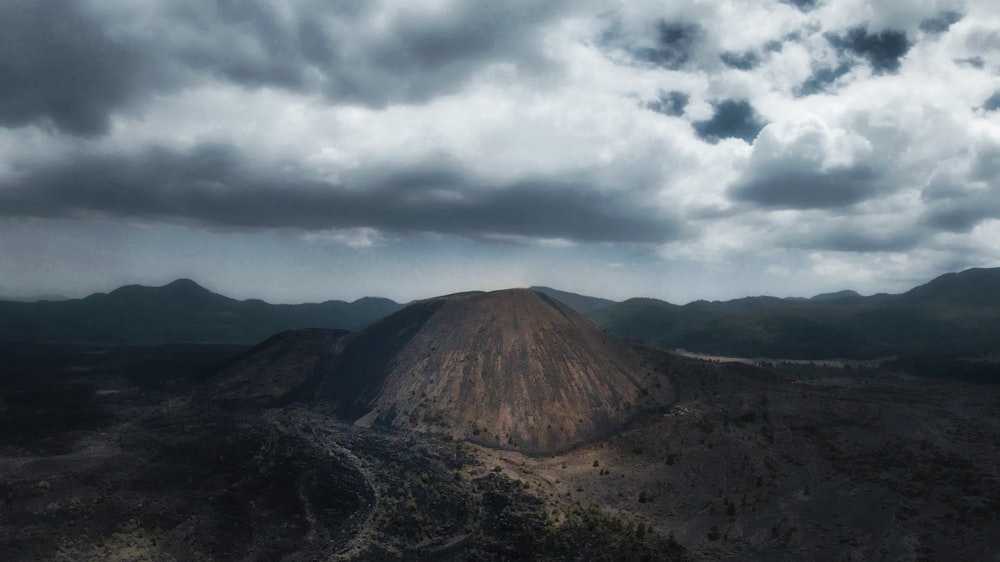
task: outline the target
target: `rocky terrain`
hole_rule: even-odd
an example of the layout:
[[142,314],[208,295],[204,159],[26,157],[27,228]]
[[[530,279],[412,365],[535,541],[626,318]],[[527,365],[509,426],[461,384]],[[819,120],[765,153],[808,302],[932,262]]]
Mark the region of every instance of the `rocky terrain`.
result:
[[[454,295],[417,303],[355,334],[328,330],[300,330],[279,334],[252,348],[233,346],[100,347],[32,344],[0,345],[0,555],[6,560],[745,560],[992,560],[1000,553],[1000,386],[912,376],[898,363],[871,369],[723,364],[685,358],[610,337],[555,300],[524,291]],[[540,424],[523,424],[523,415],[578,418],[573,432],[530,437]]]
[[678,401],[668,413],[651,417],[612,438],[551,458],[533,459],[504,452],[488,452],[486,457],[545,493],[549,501],[594,502],[613,513],[643,522],[683,543],[691,560],[991,560],[1000,554],[1000,396],[996,387],[912,377],[896,372],[809,368],[788,370],[712,364],[663,356],[678,391]]
[[[337,421],[301,405],[233,411],[227,404],[209,403],[176,388],[185,384],[210,385],[182,377],[166,386],[95,371],[106,362],[70,349],[46,346],[51,379],[75,380],[72,395],[22,408],[25,395],[41,398],[41,386],[5,371],[0,439],[0,557],[5,560],[439,560],[492,560],[520,558],[611,560],[623,555],[636,560],[681,560],[685,549],[652,529],[591,506],[555,512],[528,485],[479,460],[479,447],[445,436],[363,428]],[[43,429],[21,416],[27,410],[49,420]],[[240,362],[225,359],[221,376]]]

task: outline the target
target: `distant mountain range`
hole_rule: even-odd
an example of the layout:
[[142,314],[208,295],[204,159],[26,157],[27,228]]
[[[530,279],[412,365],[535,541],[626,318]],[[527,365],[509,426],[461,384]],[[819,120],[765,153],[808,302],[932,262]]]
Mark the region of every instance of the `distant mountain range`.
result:
[[900,354],[973,353],[996,351],[1000,348],[1000,269],[974,269],[944,275],[902,294],[881,294],[865,297],[851,290],[825,294],[808,299],[783,299],[771,297],[750,297],[722,302],[697,301],[681,306],[654,299],[631,299],[591,311],[587,316],[594,322],[621,337],[639,339],[666,349],[682,348],[691,351],[732,356],[801,359],[841,358],[870,359]]
[[[802,359],[846,358],[869,359],[897,355],[994,352],[1000,346],[1000,267],[946,274],[903,294],[863,296],[849,290],[801,298],[749,297],[727,301],[696,301],[682,306],[650,298],[635,298],[620,302],[543,287],[531,287],[534,292],[556,299],[617,336],[645,341],[662,348],[730,356]],[[125,344],[178,343],[257,343],[284,329],[321,328],[355,331],[405,306],[388,299],[376,298],[293,305],[276,305],[257,300],[238,301],[209,291],[190,280],[179,280],[161,287],[129,286],[79,299],[35,302],[0,301],[0,340]]]
[[99,293],[80,299],[60,301],[22,302],[0,301],[0,340],[113,344],[196,343],[256,343],[280,331],[305,327],[357,330],[377,319],[402,308],[401,304],[382,298],[363,298],[353,302],[336,301],[291,305],[270,304],[260,300],[239,301],[214,293],[187,279],[181,279],[161,287],[151,287],[135,285],[124,286],[109,293]]

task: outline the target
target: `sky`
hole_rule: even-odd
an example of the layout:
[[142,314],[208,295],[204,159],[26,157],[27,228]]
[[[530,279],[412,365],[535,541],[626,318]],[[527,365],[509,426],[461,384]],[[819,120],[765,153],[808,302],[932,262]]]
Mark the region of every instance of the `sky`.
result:
[[647,295],[679,303],[753,295],[802,296],[850,288],[863,293],[901,292],[947,271],[1000,265],[1000,8],[994,0],[764,0],[641,1],[320,0],[259,1],[0,0],[0,296],[83,295],[129,283],[159,285],[184,276],[225,295],[288,303],[382,295],[402,301],[465,290],[541,285],[616,299]]

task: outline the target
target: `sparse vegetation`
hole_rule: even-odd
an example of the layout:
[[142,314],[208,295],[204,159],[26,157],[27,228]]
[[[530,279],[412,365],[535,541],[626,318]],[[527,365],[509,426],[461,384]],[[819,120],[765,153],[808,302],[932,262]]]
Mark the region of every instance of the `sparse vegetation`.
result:
[[[997,526],[1000,407],[994,388],[940,379],[912,379],[899,371],[843,369],[819,365],[722,365],[680,358],[635,344],[632,350],[678,399],[667,408],[637,417],[614,437],[592,441],[557,455],[522,454],[522,438],[509,421],[478,410],[475,418],[453,419],[459,395],[440,399],[430,387],[404,386],[399,409],[382,405],[372,429],[329,413],[341,403],[298,400],[294,383],[331,368],[333,356],[307,349],[335,347],[344,343],[312,333],[285,335],[228,365],[212,377],[176,378],[167,366],[123,375],[135,350],[71,349],[63,360],[43,346],[45,361],[8,361],[16,375],[1,380],[0,451],[7,455],[0,492],[10,533],[0,547],[1,559],[282,559],[514,559],[526,552],[544,560],[819,559],[941,559],[960,551],[970,559],[989,559]],[[556,419],[589,423],[580,410]],[[142,350],[156,358],[177,355],[178,350]],[[431,362],[449,349],[436,340]],[[31,346],[18,345],[12,356],[22,358]],[[411,422],[427,433],[398,431]],[[537,419],[525,431],[554,425]],[[445,378],[437,369],[420,383]],[[652,397],[657,386],[643,378]],[[59,528],[49,536],[36,529]],[[295,371],[271,370],[276,363]]]

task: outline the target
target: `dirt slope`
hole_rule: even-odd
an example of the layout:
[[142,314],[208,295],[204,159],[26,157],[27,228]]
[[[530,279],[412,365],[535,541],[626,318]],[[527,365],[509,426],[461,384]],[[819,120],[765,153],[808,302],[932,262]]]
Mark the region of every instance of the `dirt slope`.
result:
[[556,452],[611,433],[642,412],[669,403],[673,397],[671,385],[626,344],[603,332],[577,313],[552,298],[525,288],[483,293],[462,293],[419,302],[370,326],[350,340],[319,391],[323,400],[336,404],[339,413],[363,426],[378,425],[441,432],[495,446],[515,448],[533,454]]

